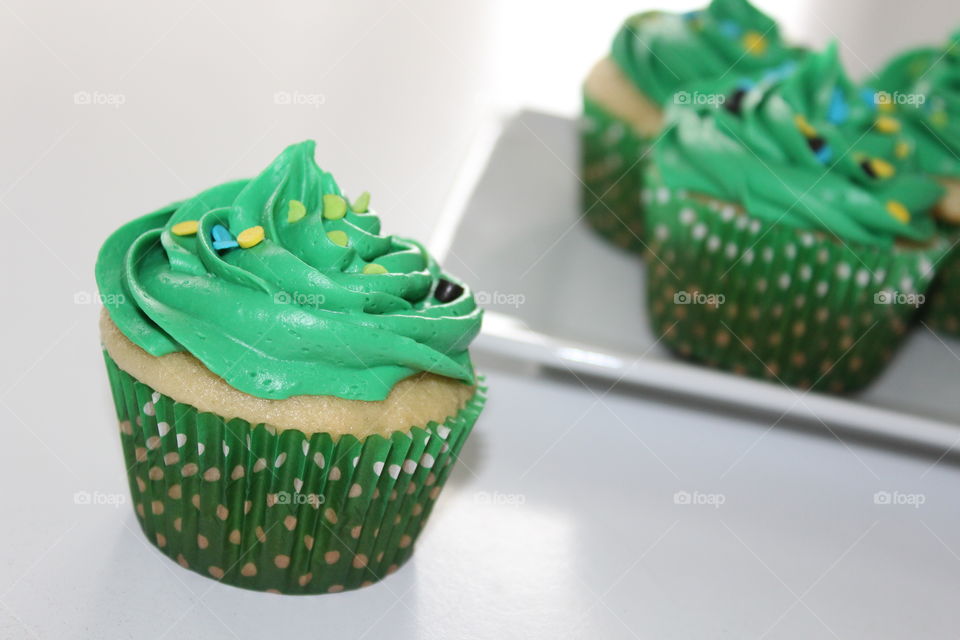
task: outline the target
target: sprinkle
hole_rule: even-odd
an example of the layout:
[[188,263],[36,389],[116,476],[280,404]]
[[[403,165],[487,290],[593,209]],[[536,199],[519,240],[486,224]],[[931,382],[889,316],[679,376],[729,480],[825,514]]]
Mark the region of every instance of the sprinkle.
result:
[[901,128],[900,122],[895,118],[888,116],[880,116],[874,121],[874,126],[880,133],[891,134],[898,133]]
[[895,155],[899,158],[904,158],[908,156],[910,152],[910,146],[905,140],[901,140],[896,144],[895,151]]
[[327,232],[326,237],[334,244],[342,247],[346,247],[348,243],[348,236],[344,231],[338,230],[333,231]]
[[377,275],[384,274],[388,273],[387,269],[381,265],[375,263],[371,263],[364,266],[362,270],[363,273],[369,275]]
[[441,277],[438,282],[434,292],[434,297],[439,301],[443,303],[450,302],[460,297],[464,291],[463,287]]
[[370,193],[365,191],[356,199],[352,205],[351,209],[356,213],[367,213],[369,206],[370,197]]
[[244,230],[237,236],[237,240],[240,247],[245,249],[253,247],[260,243],[264,238],[265,235],[263,227],[258,225]]
[[864,103],[865,103],[872,108],[877,108],[878,104],[884,101],[883,92],[876,91],[875,89],[868,87],[862,87],[859,94]]
[[195,235],[198,230],[198,220],[190,220],[178,223],[172,226],[171,231],[174,235],[181,236],[186,236]]
[[738,87],[729,95],[723,103],[723,107],[735,115],[741,112],[743,99],[747,92],[745,88],[742,87]]
[[742,39],[742,44],[747,52],[758,56],[764,54],[767,48],[767,41],[761,33],[752,30],[745,33]]
[[896,171],[893,165],[886,161],[879,158],[868,158],[861,163],[861,166],[870,177],[885,179],[892,177]]
[[325,194],[323,197],[323,217],[329,220],[335,220],[343,218],[346,213],[347,207],[346,201],[340,196],[335,194]]
[[287,220],[290,224],[298,221],[305,217],[306,213],[306,209],[303,203],[297,200],[290,200],[288,209]]
[[886,209],[890,215],[899,221],[905,224],[909,224],[911,216],[909,212],[905,206],[898,201],[891,200],[886,203]]
[[835,87],[832,94],[827,116],[829,121],[834,124],[841,124],[847,120],[849,113],[849,107],[846,102],[843,93],[839,87]]
[[225,226],[217,224],[213,227],[211,233],[213,241],[213,247],[217,250],[224,250],[238,247],[238,244]]
[[741,26],[731,20],[724,20],[719,24],[720,31],[730,38],[738,37],[742,32]]
[[794,122],[803,135],[809,138],[817,136],[816,130],[806,119],[802,114],[796,114],[794,117]]
[[942,127],[946,125],[948,120],[947,114],[945,110],[940,110],[933,113],[931,117],[931,122],[938,127]]

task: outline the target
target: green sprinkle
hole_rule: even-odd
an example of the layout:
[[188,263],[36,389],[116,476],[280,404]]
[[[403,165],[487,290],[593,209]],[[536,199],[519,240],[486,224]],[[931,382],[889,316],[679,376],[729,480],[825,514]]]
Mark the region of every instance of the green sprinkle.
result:
[[304,204],[297,200],[289,200],[289,207],[287,217],[288,223],[293,223],[298,221],[305,217],[306,211]]
[[333,243],[337,245],[342,247],[346,247],[348,243],[348,238],[347,234],[343,231],[337,230],[327,232],[326,237]]
[[362,272],[369,275],[377,275],[384,274],[388,273],[387,269],[381,265],[375,263],[371,263],[364,266]]
[[357,213],[367,213],[369,206],[370,196],[369,192],[365,191],[356,199],[352,205],[351,210]]
[[347,208],[346,201],[340,196],[333,194],[327,194],[323,196],[323,217],[330,220],[335,220],[343,218],[346,213]]

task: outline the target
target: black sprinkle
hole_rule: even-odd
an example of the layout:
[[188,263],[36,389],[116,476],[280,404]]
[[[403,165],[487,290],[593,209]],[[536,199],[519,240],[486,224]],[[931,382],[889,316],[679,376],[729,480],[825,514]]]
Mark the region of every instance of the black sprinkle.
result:
[[877,176],[873,169],[872,165],[869,160],[863,160],[860,164],[861,167],[868,176],[872,178],[876,178]]
[[438,282],[434,292],[434,297],[439,301],[445,303],[453,301],[462,295],[464,291],[463,287],[445,279],[441,278]]
[[724,102],[724,107],[733,114],[739,114],[741,111],[743,99],[747,92],[742,88],[737,88],[728,96]]
[[823,138],[818,136],[807,138],[807,142],[811,150],[815,153],[817,153],[825,146],[826,142]]

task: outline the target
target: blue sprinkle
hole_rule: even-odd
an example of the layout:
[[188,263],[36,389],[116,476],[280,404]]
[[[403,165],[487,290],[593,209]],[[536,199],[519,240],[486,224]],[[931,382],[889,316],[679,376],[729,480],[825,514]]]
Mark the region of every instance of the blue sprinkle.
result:
[[719,25],[721,33],[731,38],[739,37],[742,33],[742,28],[735,22],[731,20],[724,20]]
[[224,250],[238,247],[239,245],[230,233],[228,229],[222,225],[217,224],[212,229],[213,247],[217,250]]
[[875,89],[868,87],[863,87],[860,91],[861,97],[866,104],[872,108],[876,110],[876,95],[877,91]]
[[842,90],[838,87],[834,87],[828,111],[828,120],[834,124],[841,124],[846,121],[849,115],[849,107],[846,102]]
[[765,72],[763,79],[766,82],[778,81],[779,80],[787,77],[794,71],[796,64],[792,61],[788,61],[778,66],[772,68]]
[[815,153],[815,157],[823,164],[827,164],[832,157],[832,149],[828,145],[824,145]]

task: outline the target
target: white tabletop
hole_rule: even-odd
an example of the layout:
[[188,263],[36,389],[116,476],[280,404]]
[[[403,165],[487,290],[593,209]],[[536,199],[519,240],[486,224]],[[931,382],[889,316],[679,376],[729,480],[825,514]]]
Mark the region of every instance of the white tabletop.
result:
[[[289,142],[316,137],[320,164],[336,173],[349,194],[369,188],[388,229],[427,239],[472,138],[496,108],[526,105],[574,113],[580,76],[605,49],[620,17],[653,4],[623,0],[562,11],[547,1],[458,3],[435,0],[286,2],[251,8],[217,0],[172,0],[149,10],[131,3],[42,3],[14,0],[0,3],[0,72],[6,84],[0,110],[1,327],[7,340],[0,364],[0,487],[0,638],[464,637],[628,637],[675,638],[946,637],[960,624],[960,513],[956,508],[957,467],[755,421],[597,387],[484,361],[491,400],[409,564],[380,584],[349,594],[295,598],[241,591],[183,570],[145,543],[129,504],[75,504],[78,491],[98,502],[127,501],[127,491],[111,401],[97,342],[92,268],[96,251],[106,234],[131,217],[230,177],[251,175]],[[772,0],[761,4],[789,22],[787,32],[818,42],[841,36],[845,58],[860,76],[898,46],[942,39],[960,16],[952,0],[923,3],[817,2],[788,9]],[[276,102],[277,92],[305,96],[306,105]],[[877,491],[893,501],[924,504],[876,504]]]

